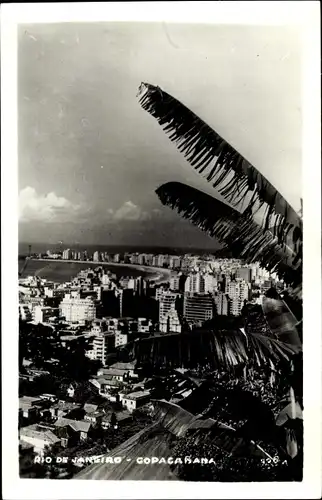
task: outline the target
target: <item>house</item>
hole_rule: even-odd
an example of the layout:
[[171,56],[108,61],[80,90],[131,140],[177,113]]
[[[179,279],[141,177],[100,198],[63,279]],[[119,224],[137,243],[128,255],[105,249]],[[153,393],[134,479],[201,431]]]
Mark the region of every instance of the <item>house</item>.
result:
[[42,399],[39,397],[34,397],[24,396],[20,398],[19,399],[19,411],[23,418],[31,419],[35,419],[40,413],[41,409],[45,406],[46,406],[46,402]]
[[54,418],[58,418],[63,417],[67,415],[74,410],[79,409],[81,409],[81,404],[79,404],[75,402],[71,402],[63,400],[59,400],[59,401],[50,407],[50,412],[52,417]]
[[46,449],[59,449],[61,441],[47,426],[43,426],[38,424],[34,424],[29,426],[23,427],[20,429],[19,434],[20,441],[31,444],[33,448],[34,453],[43,456]]
[[54,423],[55,427],[69,427],[78,434],[80,440],[86,440],[88,436],[88,433],[91,427],[91,423],[86,421],[80,420],[74,420],[66,418],[61,417]]
[[120,394],[120,400],[122,404],[122,406],[126,408],[131,413],[138,408],[146,404],[150,401],[150,391],[136,391],[138,392],[134,392],[127,394]]
[[55,430],[55,434],[60,438],[62,448],[72,447],[77,445],[79,441],[79,437],[78,433],[69,426],[65,426],[63,427],[57,426]]
[[97,387],[101,396],[106,397],[112,401],[117,401],[117,397],[116,396],[118,392],[118,391],[122,386],[122,384],[118,381],[111,378],[99,377],[101,378],[94,378],[90,380],[91,383],[96,387]]
[[39,396],[39,398],[43,400],[48,401],[52,403],[54,403],[56,402],[58,398],[53,394],[48,394],[46,393]]
[[109,367],[109,369],[116,370],[120,370],[128,372],[130,378],[136,378],[139,376],[138,375],[135,370],[136,370],[136,363],[134,362],[126,362],[128,363],[122,362],[116,362]]
[[104,418],[105,413],[102,411],[97,410],[97,411],[86,413],[84,417],[84,420],[91,423],[92,425],[96,425],[101,423],[103,416]]
[[86,414],[92,413],[98,410],[98,406],[97,404],[85,403],[83,408]]
[[130,371],[126,369],[112,368],[101,368],[97,373],[98,376],[101,376],[105,378],[108,377],[123,383],[128,381],[130,376],[130,374],[129,376]]
[[121,427],[123,424],[131,422],[133,419],[132,414],[126,411],[109,411],[103,418],[101,424],[102,429],[107,429],[111,427],[113,419],[112,415],[114,412],[115,418],[115,424],[116,428]]

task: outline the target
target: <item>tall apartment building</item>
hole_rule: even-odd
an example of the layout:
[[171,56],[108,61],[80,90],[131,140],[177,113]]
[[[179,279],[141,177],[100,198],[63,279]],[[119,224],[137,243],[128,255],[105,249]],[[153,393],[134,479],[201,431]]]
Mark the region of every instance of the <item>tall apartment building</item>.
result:
[[66,249],[63,251],[62,258],[65,260],[70,260],[71,258],[71,251],[70,249]]
[[171,276],[170,279],[170,289],[174,291],[179,291],[180,289],[180,276],[178,273],[177,275]]
[[87,297],[82,299],[78,296],[74,297],[70,294],[66,294],[59,306],[61,316],[65,317],[66,322],[71,323],[78,323],[84,325],[88,321],[93,321],[96,315],[96,307],[94,302],[92,298]]
[[181,261],[180,257],[176,256],[170,256],[169,259],[169,267],[172,269],[180,269],[181,267]]
[[100,260],[100,255],[98,251],[95,251],[93,255],[93,261],[95,262],[99,262]]
[[244,281],[231,281],[226,283],[226,292],[232,300],[233,299],[248,300],[249,296],[249,284]]
[[159,323],[161,323],[162,322],[164,317],[166,317],[169,312],[173,303],[174,305],[179,294],[168,291],[162,291],[164,292],[160,294],[159,301]]
[[210,294],[190,294],[186,293],[184,297],[184,316],[188,323],[202,323],[208,320],[213,318],[214,307],[214,303],[213,298]]
[[225,294],[221,292],[217,292],[219,293],[216,293],[214,299],[218,315],[228,315],[229,313],[229,297]]
[[190,293],[213,293],[215,288],[217,284],[217,281],[213,275],[210,274],[192,273],[188,275],[185,284],[185,292]]
[[178,313],[175,307],[175,303],[172,303],[169,312],[165,315],[163,315],[160,319],[159,325],[160,331],[166,333],[173,332],[180,333],[182,330],[182,328]]
[[241,313],[242,309],[244,305],[244,300],[241,299],[237,297],[230,300],[229,307],[229,311],[231,315],[235,316],[239,316]]
[[115,345],[115,334],[101,331],[96,335],[92,337],[91,345],[91,349],[86,351],[86,355],[93,360],[99,360],[104,367],[106,365],[107,359],[108,354],[114,351]]

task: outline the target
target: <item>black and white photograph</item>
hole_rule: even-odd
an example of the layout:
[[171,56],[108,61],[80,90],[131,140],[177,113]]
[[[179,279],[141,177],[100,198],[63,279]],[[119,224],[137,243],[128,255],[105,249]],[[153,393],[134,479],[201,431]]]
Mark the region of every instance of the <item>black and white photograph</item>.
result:
[[[78,19],[66,21],[32,19],[16,23],[16,157],[17,165],[16,194],[18,212],[11,222],[17,234],[11,271],[16,293],[9,335],[15,343],[17,391],[13,385],[11,417],[16,427],[16,440],[10,443],[22,484],[44,479],[48,495],[52,484],[76,482],[80,491],[88,481],[154,481],[187,484],[221,483],[221,487],[237,483],[302,485],[304,478],[304,430],[314,412],[313,396],[306,400],[305,349],[318,353],[321,343],[319,322],[307,329],[307,300],[303,277],[303,234],[306,230],[304,179],[310,169],[304,149],[305,109],[303,73],[307,67],[301,23],[217,22],[215,14],[206,22],[151,20]],[[321,236],[308,229],[313,238],[310,287],[318,286],[315,299],[319,302],[320,262],[312,263]],[[318,14],[317,2],[288,2],[305,4]],[[321,381],[310,379],[317,392]],[[186,8],[190,2],[172,2]],[[313,438],[318,446],[321,430]]]

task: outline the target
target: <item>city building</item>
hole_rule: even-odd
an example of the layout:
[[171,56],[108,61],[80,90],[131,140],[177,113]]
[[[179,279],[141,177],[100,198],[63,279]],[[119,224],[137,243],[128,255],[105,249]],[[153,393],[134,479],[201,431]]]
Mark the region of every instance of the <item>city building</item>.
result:
[[33,310],[32,317],[33,315],[33,321],[36,323],[45,323],[49,322],[51,318],[57,318],[59,314],[59,310],[60,309],[47,306],[36,306]]
[[234,316],[238,316],[240,315],[245,302],[245,301],[237,297],[230,300],[229,306],[229,310],[230,314]]
[[66,249],[63,251],[62,258],[65,260],[70,260],[71,258],[71,251],[70,249]]
[[225,316],[229,314],[229,303],[230,299],[229,299],[228,295],[225,294],[221,292],[217,292],[214,297],[214,299],[218,315],[225,315]]
[[230,281],[226,283],[226,292],[231,299],[239,299],[243,301],[248,300],[249,296],[249,284],[244,281]]
[[59,306],[60,311],[60,315],[65,318],[65,321],[69,323],[77,323],[81,325],[85,325],[87,321],[92,321],[96,315],[96,307],[94,301],[88,297],[83,299],[78,297],[72,297],[71,294],[66,294]]
[[153,327],[152,321],[151,319],[143,318],[138,318],[138,333],[148,333],[152,331],[152,325]]
[[160,317],[159,326],[160,331],[164,333],[174,332],[179,333],[182,331],[182,326],[179,317],[178,313],[175,307],[175,303],[172,303],[169,311],[167,314]]
[[185,318],[187,322],[192,324],[197,323],[199,324],[204,322],[213,318],[214,307],[214,303],[213,298],[210,294],[185,294],[184,299],[184,309],[183,313]]
[[98,251],[95,251],[93,255],[93,261],[98,262],[100,261],[100,255]]
[[115,344],[115,333],[102,332],[97,335],[91,338],[91,348],[86,351],[86,355],[92,360],[97,360],[101,362],[104,367],[107,361],[108,354],[114,352]]
[[32,321],[32,312],[30,308],[27,304],[19,304],[19,318],[24,321]]
[[175,291],[179,291],[180,289],[180,279],[181,275],[180,274],[176,274],[176,275],[170,277],[170,290]]
[[175,304],[178,296],[178,294],[170,291],[163,291],[163,292],[159,294],[159,323],[163,322],[163,318],[167,316],[170,311],[172,304]]
[[125,408],[131,413],[138,408],[146,404],[150,401],[150,392],[148,391],[138,391],[126,395],[121,393],[119,394],[120,398],[120,401],[123,407]]
[[129,341],[129,333],[123,332],[121,330],[117,330],[115,333],[115,348],[117,348],[126,345]]
[[202,274],[198,272],[196,273],[190,273],[187,278],[185,282],[185,292],[190,293],[199,293],[197,294],[213,293],[214,290],[217,284],[217,282],[214,276],[210,274]]

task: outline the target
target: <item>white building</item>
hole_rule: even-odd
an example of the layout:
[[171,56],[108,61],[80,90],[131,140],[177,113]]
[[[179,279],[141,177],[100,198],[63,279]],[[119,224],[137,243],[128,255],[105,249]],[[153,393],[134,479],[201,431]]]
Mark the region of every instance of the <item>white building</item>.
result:
[[191,273],[187,278],[185,285],[185,292],[190,293],[213,293],[216,286],[217,282],[214,276],[210,274],[203,274],[199,273]]
[[99,360],[104,367],[107,361],[107,357],[109,353],[113,352],[115,344],[115,337],[114,333],[103,332],[99,334],[92,338],[91,349],[86,351],[86,356],[93,360]]
[[135,410],[141,406],[142,406],[150,401],[150,392],[148,391],[138,391],[125,395],[120,393],[120,403],[121,401],[123,407],[125,408],[131,413]]
[[239,316],[244,305],[244,301],[239,298],[234,298],[230,300],[229,308],[230,314],[235,316]]
[[22,320],[27,321],[31,321],[32,319],[32,312],[30,307],[26,304],[19,304],[19,316]]
[[170,279],[170,289],[174,291],[179,291],[180,287],[180,274],[176,274],[178,275],[171,276]]
[[129,340],[129,334],[123,332],[119,330],[115,332],[115,348],[120,347],[127,344]]
[[93,255],[93,261],[98,262],[100,261],[100,256],[98,251],[95,251]]
[[138,318],[138,332],[141,333],[148,333],[151,331],[152,327],[152,321],[151,319],[143,318]]
[[164,292],[159,295],[159,323],[163,322],[163,318],[167,316],[171,309],[173,303],[174,305],[179,294],[168,291],[162,291]]
[[59,309],[58,308],[54,308],[47,306],[44,307],[40,306],[36,306],[33,310],[33,321],[37,323],[46,323],[53,317],[57,317],[59,313]]
[[96,315],[96,307],[94,301],[89,297],[82,299],[78,296],[73,298],[70,294],[66,294],[59,306],[61,316],[65,317],[66,322],[71,323],[78,323],[84,325],[88,321],[93,321]]
[[71,258],[71,251],[70,249],[66,249],[63,251],[62,258],[65,260],[70,260]]
[[249,284],[242,280],[240,281],[231,281],[227,283],[227,292],[228,296],[232,299],[248,300],[249,296]]
[[181,323],[179,318],[178,313],[175,308],[175,304],[173,303],[172,302],[170,310],[167,315],[161,317],[160,320],[159,325],[160,331],[165,333],[172,332],[181,333],[182,329]]

